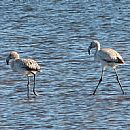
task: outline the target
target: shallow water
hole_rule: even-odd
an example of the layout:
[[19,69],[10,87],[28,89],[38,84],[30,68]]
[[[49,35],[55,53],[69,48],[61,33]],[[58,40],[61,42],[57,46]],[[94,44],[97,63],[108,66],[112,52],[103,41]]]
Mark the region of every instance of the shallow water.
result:
[[[75,130],[93,130],[97,129],[124,130],[130,129],[130,90],[129,86],[130,82],[129,67],[129,60],[130,56],[129,52],[130,46],[129,42],[130,40],[130,4],[129,0],[122,1],[120,0],[94,0],[96,1],[88,0],[84,1],[78,0],[65,0],[67,1],[59,0],[9,0],[0,0],[0,47],[1,45],[0,54],[0,65],[1,69],[0,82],[0,129],[5,130]],[[122,56],[127,64],[118,67],[118,72],[124,91],[127,93],[123,96],[116,80],[114,72],[110,69],[105,72],[104,79],[99,88],[95,96],[91,95],[96,86],[100,77],[101,69],[100,64],[93,61],[93,55],[88,56],[87,48],[93,39],[98,39],[101,43],[101,47],[110,47],[116,49]],[[36,89],[40,96],[35,97],[32,92],[31,92],[29,101],[27,98],[26,91],[27,78],[11,71],[9,66],[6,66],[5,59],[11,50],[17,50],[23,58],[29,57],[37,60],[43,71],[37,75]]]

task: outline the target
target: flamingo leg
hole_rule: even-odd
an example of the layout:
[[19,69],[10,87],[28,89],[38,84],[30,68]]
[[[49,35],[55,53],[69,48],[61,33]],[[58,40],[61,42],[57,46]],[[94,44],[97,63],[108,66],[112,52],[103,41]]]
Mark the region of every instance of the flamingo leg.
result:
[[96,87],[93,93],[94,96],[98,87],[102,81],[104,72],[104,69],[102,69],[102,71],[100,79],[97,86]]
[[30,82],[30,78],[31,77],[27,76],[28,80],[27,85],[27,96],[29,99],[29,92]]
[[34,75],[34,82],[33,93],[37,96],[38,95],[35,89],[36,79],[35,73]]
[[125,94],[121,84],[119,78],[118,73],[117,75],[117,70],[115,68],[114,70],[116,74],[116,78],[118,82],[120,87],[123,94]]

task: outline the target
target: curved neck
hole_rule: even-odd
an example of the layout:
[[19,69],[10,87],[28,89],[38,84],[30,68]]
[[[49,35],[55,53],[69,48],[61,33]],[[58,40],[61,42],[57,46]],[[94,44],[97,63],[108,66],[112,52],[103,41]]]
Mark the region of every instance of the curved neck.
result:
[[13,60],[21,59],[20,58],[20,57],[18,57]]
[[99,51],[100,49],[100,44],[101,43],[97,42],[96,51]]
[[94,53],[95,57],[94,55],[96,61],[97,60],[98,60],[97,56],[97,52],[100,51],[101,47],[100,49],[100,44],[101,43],[97,42],[95,54]]
[[14,57],[16,58],[12,58],[15,60],[20,59],[20,56],[18,55],[16,56]]

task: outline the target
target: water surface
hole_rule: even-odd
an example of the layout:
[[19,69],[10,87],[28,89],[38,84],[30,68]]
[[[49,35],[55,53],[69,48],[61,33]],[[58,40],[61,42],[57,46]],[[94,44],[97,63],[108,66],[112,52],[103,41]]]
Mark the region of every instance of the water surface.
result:
[[[87,0],[83,1],[79,0],[32,0],[0,0],[0,47],[1,45],[0,54],[0,65],[1,69],[0,82],[0,129],[5,130],[67,130],[95,130],[99,129],[122,130],[130,130],[130,95],[129,97],[130,92],[129,83],[130,85],[129,63],[130,53],[129,55],[130,43],[129,45],[130,37],[130,4],[129,0],[122,1],[120,0]],[[127,64],[118,67],[119,76],[124,90],[126,94],[122,95],[120,88],[116,80],[114,72],[110,69],[105,72],[104,79],[99,88],[95,96],[91,95],[97,84],[100,77],[101,69],[100,64],[93,61],[93,55],[88,56],[87,48],[93,39],[98,39],[101,43],[101,47],[110,47],[116,49],[122,56]],[[41,66],[42,72],[38,74],[37,79],[36,88],[39,96],[35,97],[31,91],[30,100],[27,100],[26,89],[27,79],[19,74],[12,72],[9,66],[6,65],[5,60],[8,54],[12,50],[18,51],[23,58],[29,57],[30,58],[36,59]]]

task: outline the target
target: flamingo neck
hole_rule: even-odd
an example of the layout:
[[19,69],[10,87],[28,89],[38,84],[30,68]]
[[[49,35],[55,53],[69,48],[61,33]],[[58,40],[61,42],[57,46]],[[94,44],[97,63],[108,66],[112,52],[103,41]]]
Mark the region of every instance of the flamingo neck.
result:
[[99,51],[100,49],[100,44],[101,43],[97,42],[96,51]]
[[97,54],[99,50],[100,52],[100,44],[101,43],[97,42],[96,50],[94,56],[95,54],[95,60],[98,60]]
[[16,57],[18,58],[15,58],[15,60],[20,59],[20,57]]
[[15,60],[20,59],[20,58],[19,54],[18,56],[13,59]]

